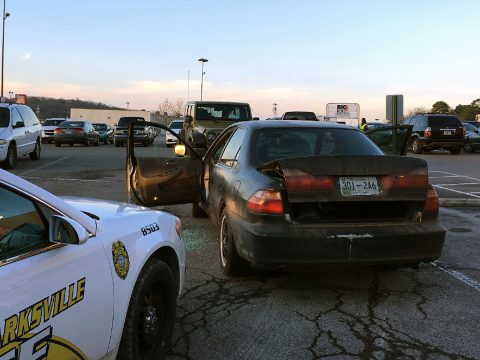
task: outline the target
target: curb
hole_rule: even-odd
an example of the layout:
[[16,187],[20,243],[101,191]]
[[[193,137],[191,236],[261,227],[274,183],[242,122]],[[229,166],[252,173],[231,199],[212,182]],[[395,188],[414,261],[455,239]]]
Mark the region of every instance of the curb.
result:
[[480,199],[473,199],[453,198],[441,198],[439,199],[440,203],[440,207],[480,207]]

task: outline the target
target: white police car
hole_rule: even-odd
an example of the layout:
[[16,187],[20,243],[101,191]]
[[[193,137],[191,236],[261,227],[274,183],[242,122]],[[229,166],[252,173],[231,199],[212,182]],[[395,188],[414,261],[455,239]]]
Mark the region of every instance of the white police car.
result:
[[120,203],[80,198],[60,198],[4,170],[0,170],[0,360],[23,359],[115,359],[161,359],[168,349],[175,317],[176,300],[184,286],[185,248],[180,234],[181,226],[178,218],[168,213]]

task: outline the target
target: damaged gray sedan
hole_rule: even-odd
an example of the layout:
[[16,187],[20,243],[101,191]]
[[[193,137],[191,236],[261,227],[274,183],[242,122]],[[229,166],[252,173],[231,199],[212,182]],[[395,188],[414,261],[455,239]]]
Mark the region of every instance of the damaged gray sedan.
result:
[[[193,216],[207,215],[219,227],[219,251],[222,269],[226,275],[235,276],[245,273],[250,264],[283,265],[346,264],[391,264],[412,265],[435,260],[441,255],[446,232],[438,222],[439,199],[429,182],[427,164],[423,159],[388,154],[404,155],[411,128],[404,126],[382,128],[367,136],[353,127],[330,123],[293,121],[253,121],[237,123],[226,129],[211,146],[203,157],[186,143],[188,156],[183,155],[185,148],[176,148],[177,156],[164,158],[135,155],[133,146],[129,146],[127,164],[128,193],[137,203],[148,206],[193,202]],[[374,139],[381,139],[377,146]]]

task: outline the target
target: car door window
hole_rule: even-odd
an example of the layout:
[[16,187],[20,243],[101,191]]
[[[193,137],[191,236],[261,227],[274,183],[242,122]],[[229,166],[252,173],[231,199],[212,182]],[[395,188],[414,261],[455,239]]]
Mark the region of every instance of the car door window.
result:
[[0,187],[0,260],[23,254],[40,247],[48,243],[48,236],[47,232],[48,228],[47,223],[43,214],[34,202],[6,188]]
[[39,122],[36,116],[30,108],[25,106],[22,106],[18,108],[18,109],[22,117],[25,124],[25,126],[32,126],[38,124]]
[[13,124],[14,126],[17,122],[21,122],[23,123],[24,121],[17,110],[17,109],[13,108],[15,109],[11,109],[12,126]]
[[244,140],[245,132],[243,129],[239,128],[230,138],[228,142],[225,147],[220,159],[220,162],[227,166],[231,167],[235,167],[240,149],[242,144]]

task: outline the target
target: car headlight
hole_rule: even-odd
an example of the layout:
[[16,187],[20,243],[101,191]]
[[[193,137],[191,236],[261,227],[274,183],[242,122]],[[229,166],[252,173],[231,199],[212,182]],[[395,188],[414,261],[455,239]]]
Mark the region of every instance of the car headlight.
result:
[[3,145],[7,144],[7,140],[1,139],[0,140],[0,145]]
[[209,142],[213,142],[216,139],[217,135],[217,134],[213,132],[209,132],[206,137]]

